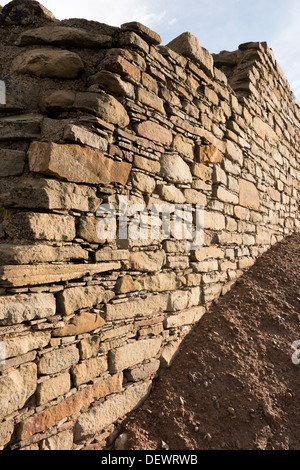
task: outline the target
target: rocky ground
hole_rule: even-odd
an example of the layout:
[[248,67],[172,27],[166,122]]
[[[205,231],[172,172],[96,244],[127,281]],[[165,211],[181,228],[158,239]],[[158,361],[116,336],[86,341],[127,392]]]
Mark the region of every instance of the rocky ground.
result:
[[300,367],[292,362],[292,344],[300,338],[300,234],[295,234],[274,247],[257,261],[255,266],[239,280],[235,288],[211,307],[209,312],[200,322],[186,340],[179,355],[171,368],[163,372],[157,380],[151,395],[142,408],[131,414],[123,425],[122,432],[128,435],[127,450],[181,450],[236,449],[251,450],[300,449],[300,391],[299,387]]

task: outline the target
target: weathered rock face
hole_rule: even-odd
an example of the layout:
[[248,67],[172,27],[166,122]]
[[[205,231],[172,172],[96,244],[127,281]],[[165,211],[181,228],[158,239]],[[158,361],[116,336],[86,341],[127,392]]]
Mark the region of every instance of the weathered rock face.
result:
[[111,443],[116,433],[115,423],[144,400],[160,367],[168,367],[175,359],[185,336],[202,317],[210,303],[226,293],[264,250],[300,228],[299,200],[300,182],[299,177],[300,109],[271,51],[266,44],[252,43],[241,45],[238,51],[210,55],[190,33],[184,33],[166,46],[159,46],[161,39],[158,34],[138,22],[127,23],[118,28],[87,20],[58,20],[35,0],[13,0],[1,10],[0,151],[0,449],[61,450],[102,449],[106,438]]

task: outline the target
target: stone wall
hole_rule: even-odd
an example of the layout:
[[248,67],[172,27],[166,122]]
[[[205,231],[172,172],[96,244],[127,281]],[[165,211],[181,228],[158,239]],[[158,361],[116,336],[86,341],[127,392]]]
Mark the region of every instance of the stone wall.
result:
[[[174,358],[184,337],[201,318],[212,301],[225,294],[265,249],[300,228],[299,201],[299,155],[300,109],[270,49],[263,43],[243,44],[234,52],[223,52],[213,57],[187,32],[166,46],[160,46],[160,36],[137,22],[117,28],[86,20],[58,20],[36,1],[15,0],[3,8],[0,16],[1,92],[6,91],[6,100],[1,99],[0,136],[0,352],[0,448],[40,450],[100,449],[114,440],[116,423],[144,400],[160,367],[167,367]],[[129,207],[138,203],[149,209],[154,205],[204,205],[204,246],[190,251],[185,240],[178,240],[171,229],[170,238],[114,239],[108,231],[99,239],[97,209],[100,204],[118,205],[122,195],[128,197]]]

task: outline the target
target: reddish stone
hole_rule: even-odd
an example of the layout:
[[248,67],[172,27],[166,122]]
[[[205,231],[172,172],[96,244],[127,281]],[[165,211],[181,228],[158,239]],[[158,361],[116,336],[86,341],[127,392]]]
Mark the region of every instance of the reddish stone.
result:
[[132,78],[135,82],[140,82],[141,78],[141,72],[138,67],[137,67],[121,56],[111,56],[113,57],[108,57],[104,60],[103,64],[106,70],[113,72],[118,73],[123,76],[128,76]]
[[31,171],[50,175],[54,175],[72,182],[78,183],[101,184],[119,183],[125,185],[127,182],[131,168],[131,165],[126,162],[117,162],[104,156],[100,151],[89,148],[71,144],[62,145],[51,143],[33,142],[30,147],[29,152],[29,163]]
[[136,127],[136,131],[140,136],[150,140],[155,140],[154,141],[162,144],[167,146],[171,146],[173,140],[173,136],[171,131],[152,121],[146,121],[139,123]]
[[63,419],[78,413],[95,401],[99,400],[101,397],[105,397],[111,394],[120,392],[122,388],[123,373],[119,373],[107,379],[99,381],[55,406],[44,411],[34,416],[21,424],[21,428],[19,438],[24,441],[28,439],[35,434],[43,432],[59,423]]

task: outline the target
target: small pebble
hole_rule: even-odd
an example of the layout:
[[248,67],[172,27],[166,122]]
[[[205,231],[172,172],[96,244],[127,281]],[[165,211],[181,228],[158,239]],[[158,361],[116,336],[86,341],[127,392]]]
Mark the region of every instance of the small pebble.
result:
[[230,415],[235,415],[235,409],[233,407],[229,407],[227,410]]

